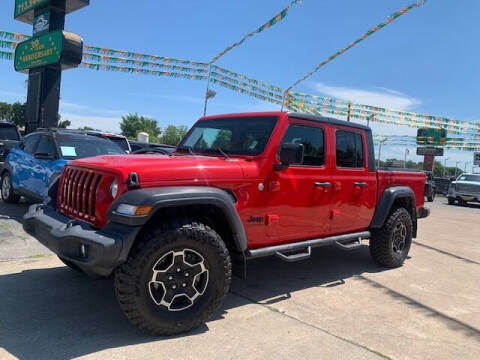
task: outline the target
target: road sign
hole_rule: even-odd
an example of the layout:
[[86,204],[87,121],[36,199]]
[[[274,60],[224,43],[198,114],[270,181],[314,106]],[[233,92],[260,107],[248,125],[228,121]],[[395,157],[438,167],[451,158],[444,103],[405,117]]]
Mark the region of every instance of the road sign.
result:
[[441,128],[419,128],[417,131],[417,145],[445,146],[446,140],[447,134],[445,129]]
[[422,156],[443,156],[444,154],[444,150],[443,148],[423,147],[417,147],[417,155]]
[[474,166],[480,166],[480,152],[474,152]]
[[82,58],[83,42],[81,38],[77,35],[58,30],[53,32],[38,36],[27,40],[18,44],[15,51],[14,67],[16,71],[26,72],[27,70],[55,64],[62,64],[62,68],[64,69],[76,66],[80,64]]
[[[15,0],[15,5],[14,18],[21,21],[31,24],[33,24],[34,18],[34,10],[51,5],[55,5],[56,1],[52,0]],[[65,14],[75,11],[85,6],[89,5],[90,0],[66,0]]]

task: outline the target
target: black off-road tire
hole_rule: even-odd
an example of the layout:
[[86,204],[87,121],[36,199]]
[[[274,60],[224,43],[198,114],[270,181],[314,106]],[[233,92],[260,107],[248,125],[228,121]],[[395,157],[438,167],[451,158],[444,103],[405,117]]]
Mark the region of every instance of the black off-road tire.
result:
[[[1,188],[0,192],[2,198],[5,203],[18,203],[20,199],[20,196],[16,195],[14,192],[13,186],[9,172],[5,171],[2,175],[1,180]],[[3,186],[9,186],[8,190],[3,188],[5,187]]]
[[[408,211],[402,207],[392,209],[382,228],[373,230],[370,241],[370,253],[374,261],[381,265],[391,268],[393,268],[401,266],[408,255],[412,239],[412,220]],[[399,226],[403,226],[405,230],[405,236],[404,245],[402,249],[397,248],[394,239]]]
[[[130,253],[126,262],[116,269],[114,276],[115,292],[121,308],[126,316],[132,323],[145,332],[156,336],[165,335],[173,335],[187,332],[204,324],[208,319],[220,306],[230,287],[232,266],[228,250],[220,236],[211,228],[201,223],[188,219],[175,219],[161,223],[146,232],[137,240]],[[164,305],[156,303],[150,287],[155,268],[161,260],[173,252],[173,281],[177,281],[175,258],[175,252],[185,252],[192,250],[200,255],[207,270],[207,282],[202,294],[186,309],[174,311]],[[187,277],[187,272],[182,274]],[[171,284],[167,282],[169,289]],[[178,277],[183,273],[179,272]]]
[[433,202],[435,197],[435,193],[434,192],[427,197],[428,202]]
[[448,197],[448,204],[450,205],[454,205],[455,203],[455,199],[453,198]]

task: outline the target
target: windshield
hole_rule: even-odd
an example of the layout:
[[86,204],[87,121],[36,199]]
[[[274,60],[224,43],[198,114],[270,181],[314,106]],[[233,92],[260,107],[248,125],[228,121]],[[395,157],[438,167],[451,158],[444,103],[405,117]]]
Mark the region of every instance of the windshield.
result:
[[19,137],[18,133],[15,127],[11,126],[3,127],[5,126],[0,126],[0,140],[20,140]]
[[69,160],[91,157],[100,155],[121,154],[125,154],[124,150],[113,142],[105,139],[93,136],[56,136],[61,158]]
[[465,181],[480,182],[480,175],[475,175],[461,174],[457,179],[457,181]]
[[219,149],[228,154],[243,155],[258,155],[262,153],[269,139],[277,120],[277,117],[236,117],[234,118],[222,118],[211,120],[198,121],[179,145],[177,150],[191,150],[196,153],[219,152]]

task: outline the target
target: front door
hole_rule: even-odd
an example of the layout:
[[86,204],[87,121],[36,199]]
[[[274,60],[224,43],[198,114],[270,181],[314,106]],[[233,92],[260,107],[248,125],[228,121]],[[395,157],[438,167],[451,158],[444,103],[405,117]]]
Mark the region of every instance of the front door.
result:
[[376,188],[376,173],[373,169],[369,170],[367,155],[367,142],[365,130],[338,126],[333,128],[335,142],[332,150],[335,152],[335,164],[332,170],[332,175],[333,179],[332,186],[331,219],[332,233],[337,234],[358,231],[368,228],[370,222],[375,208]]
[[325,125],[310,121],[291,119],[281,143],[289,143],[304,144],[304,158],[301,164],[291,165],[287,168],[282,170],[273,170],[268,186],[268,212],[266,217],[267,235],[282,242],[319,237],[329,232],[329,199],[331,190],[329,169],[326,165]]

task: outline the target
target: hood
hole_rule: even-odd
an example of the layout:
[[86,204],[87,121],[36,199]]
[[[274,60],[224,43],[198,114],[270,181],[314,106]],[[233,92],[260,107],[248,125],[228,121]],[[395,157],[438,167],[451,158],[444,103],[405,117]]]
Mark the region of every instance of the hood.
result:
[[164,181],[189,180],[198,181],[205,180],[228,179],[240,179],[244,177],[242,167],[246,160],[237,158],[226,159],[222,157],[206,156],[197,155],[193,156],[188,155],[176,156],[148,155],[105,155],[100,156],[71,161],[70,165],[83,167],[114,173],[121,177],[123,182],[127,181],[129,173],[134,172],[139,176],[140,183],[146,183]]

